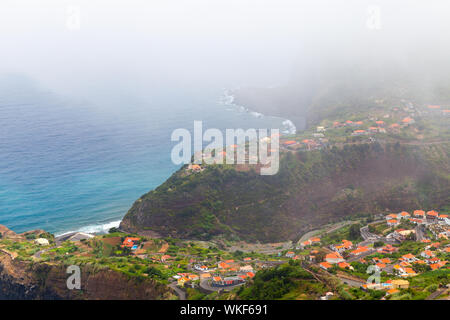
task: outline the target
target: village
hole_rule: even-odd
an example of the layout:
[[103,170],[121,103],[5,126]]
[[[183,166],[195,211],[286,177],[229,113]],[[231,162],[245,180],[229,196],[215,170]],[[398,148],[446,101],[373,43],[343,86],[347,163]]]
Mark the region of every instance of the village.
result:
[[[315,266],[337,277],[343,282],[365,290],[379,290],[385,292],[384,298],[390,295],[400,294],[401,290],[410,288],[410,279],[416,277],[425,272],[443,271],[446,279],[443,288],[436,288],[436,292],[448,294],[448,278],[450,251],[450,220],[448,214],[440,214],[434,210],[427,211],[415,210],[411,214],[405,211],[386,215],[384,219],[380,219],[360,228],[361,241],[356,242],[345,239],[331,243],[324,241],[318,236],[312,237],[305,241],[300,242],[296,247],[296,251],[289,251],[285,255],[293,259],[306,259],[308,267]],[[300,256],[299,252],[309,251],[306,256]]]
[[[3,232],[0,241],[0,250],[15,259],[33,262],[39,261],[53,263],[63,260],[67,263],[81,264],[88,263],[122,272],[135,277],[152,277],[170,286],[181,300],[199,295],[206,296],[230,291],[252,280],[258,271],[295,261],[304,269],[319,276],[327,275],[336,279],[354,290],[384,292],[383,299],[406,292],[422,274],[438,273],[442,275],[439,285],[431,282],[433,291],[428,294],[448,296],[450,245],[450,220],[448,214],[441,214],[434,210],[416,210],[410,213],[405,211],[381,216],[365,225],[358,224],[358,221],[347,221],[343,226],[335,227],[332,232],[323,232],[297,243],[254,245],[247,249],[240,244],[194,241],[170,239],[156,239],[139,236],[126,235],[117,230],[105,235],[95,236],[83,233],[75,233],[55,238],[46,233],[28,233],[17,235]],[[349,240],[351,227],[357,225],[357,240]],[[333,298],[334,292],[328,292],[322,299]]]
[[[446,136],[442,136],[442,131],[436,130],[439,126],[447,128],[450,118],[450,106],[432,105],[415,106],[411,101],[401,100],[402,106],[391,106],[382,101],[375,101],[379,106],[361,114],[350,113],[341,119],[329,120],[324,120],[317,126],[294,135],[278,135],[279,141],[279,149],[271,148],[271,141],[275,135],[262,138],[261,142],[267,143],[269,153],[278,152],[282,153],[290,152],[319,150],[331,147],[343,147],[348,144],[379,143],[401,143],[406,144],[435,143],[446,140]],[[246,164],[237,164],[237,170],[249,170],[251,166],[247,165],[252,161],[259,164],[258,156],[249,156],[246,145],[244,158]],[[189,164],[185,170],[186,174],[202,172],[208,165],[204,162],[197,164]],[[431,129],[423,129],[423,122],[432,121]],[[203,160],[211,158],[211,153],[205,152],[201,153]],[[236,155],[238,146],[232,143],[229,147]],[[222,154],[222,158],[227,159],[225,150],[216,150]],[[440,135],[435,134],[440,131]],[[224,163],[220,160],[219,164]]]
[[416,119],[431,119],[442,126],[446,120],[447,126],[450,113],[450,107],[446,107],[437,105],[430,105],[418,107],[405,100],[402,100],[403,107],[380,107],[385,103],[382,101],[377,101],[380,105],[379,111],[371,111],[366,115],[349,114],[346,118],[337,119],[333,121],[329,120],[325,120],[313,130],[313,129],[305,131],[298,135],[290,137],[285,137],[281,143],[281,150],[288,151],[304,150],[308,151],[315,150],[319,150],[329,146],[336,146],[341,147],[346,144],[368,143],[379,142],[400,142],[407,143],[413,140],[423,141],[438,138],[430,132],[421,132],[418,128]]
[[[105,268],[124,273],[131,277],[152,278],[171,287],[179,299],[193,299],[217,297],[252,282],[259,271],[294,262],[319,280],[327,276],[346,286],[345,291],[353,298],[368,298],[368,293],[381,299],[388,299],[408,294],[410,298],[448,297],[450,245],[450,222],[447,207],[440,212],[436,209],[407,211],[369,217],[349,218],[343,222],[331,223],[328,229],[314,230],[300,236],[298,243],[289,241],[282,243],[252,244],[222,238],[205,241],[152,237],[125,233],[113,227],[108,234],[94,235],[76,232],[56,237],[41,230],[17,234],[4,227],[0,228],[0,252],[26,263],[60,263],[82,265],[88,264],[100,268]],[[419,127],[422,121],[432,121],[437,126],[448,126],[449,108],[435,105],[414,106],[411,102],[403,101],[403,107],[387,107],[381,102],[378,111],[363,115],[344,115],[341,119],[325,120],[317,126],[296,135],[280,136],[280,153],[319,150],[328,147],[340,147],[350,144],[381,142],[388,143],[440,143],[434,131]],[[184,166],[183,175],[199,174],[209,166],[203,163]],[[332,287],[320,299],[327,300],[343,294]],[[270,143],[274,136],[263,138],[271,153]],[[248,165],[237,165],[236,170],[250,170]],[[238,145],[231,145],[235,151]],[[246,162],[250,158],[246,152]]]

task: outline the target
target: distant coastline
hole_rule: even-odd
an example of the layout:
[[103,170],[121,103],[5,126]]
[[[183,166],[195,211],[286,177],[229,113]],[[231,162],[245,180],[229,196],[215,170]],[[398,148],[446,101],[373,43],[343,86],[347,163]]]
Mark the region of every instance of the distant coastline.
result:
[[274,118],[283,119],[282,123],[283,127],[281,129],[281,133],[286,135],[295,134],[297,130],[296,126],[294,124],[291,120],[287,119],[277,116],[269,115],[265,115],[262,113],[254,110],[248,107],[236,102],[236,98],[232,90],[225,89],[223,93],[223,97],[221,99],[220,103],[226,107],[231,110],[236,110],[239,112],[246,112],[257,118],[261,118],[265,116],[269,116]]
[[[55,232],[55,236],[61,236],[72,233],[77,232],[81,232],[91,234],[103,234],[107,233],[112,228],[119,228],[122,219],[118,220],[114,218],[114,220],[102,223],[91,224],[84,226],[67,230],[63,230]],[[221,98],[220,103],[226,107],[230,111],[244,112],[249,114],[257,118],[262,118],[267,116],[244,106],[235,103],[235,98],[232,91],[225,89]],[[283,127],[280,129],[282,134],[287,135],[291,134],[295,134],[296,130],[295,126],[291,120],[269,115],[268,117],[274,118],[281,119]]]

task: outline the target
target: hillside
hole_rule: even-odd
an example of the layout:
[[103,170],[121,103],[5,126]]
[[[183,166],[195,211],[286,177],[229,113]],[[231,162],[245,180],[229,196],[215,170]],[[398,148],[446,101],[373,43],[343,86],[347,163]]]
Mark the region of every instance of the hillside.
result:
[[266,115],[272,115],[289,119],[296,125],[298,132],[329,118],[333,118],[347,112],[358,112],[365,111],[377,105],[377,100],[381,100],[385,103],[397,104],[404,99],[414,101],[419,104],[443,104],[449,101],[450,93],[448,89],[450,85],[449,71],[447,67],[418,59],[413,60],[406,66],[368,53],[367,55],[349,57],[335,61],[308,59],[292,70],[292,76],[286,84],[269,88],[261,87],[243,87],[232,91],[235,103]]
[[186,176],[184,166],[162,185],[138,199],[126,215],[120,228],[130,232],[150,233],[181,238],[207,239],[220,235],[250,241],[273,242],[296,238],[303,233],[320,225],[355,215],[370,215],[392,211],[413,210],[419,207],[443,207],[450,202],[450,143],[435,144],[382,144],[376,143],[348,144],[341,148],[337,146],[311,151],[282,152],[279,173],[273,176],[261,176],[255,170],[237,171],[234,167],[219,165],[207,166],[204,171]]
[[[109,268],[104,264],[97,263],[92,254],[90,260],[86,261],[90,256],[85,254],[83,262],[71,260],[78,249],[77,245],[81,247],[83,243],[67,242],[56,244],[52,235],[41,230],[36,230],[17,234],[0,224],[0,300],[8,299],[24,299],[28,300],[53,299],[85,300],[150,299],[169,299],[174,295],[168,287],[152,278],[141,278],[127,274],[116,269]],[[68,266],[75,264],[81,267],[81,290],[68,290],[66,283],[68,276],[66,270]],[[43,249],[33,241],[39,236],[50,239],[51,244]],[[59,254],[52,262],[49,257]],[[83,257],[80,253],[79,260]]]

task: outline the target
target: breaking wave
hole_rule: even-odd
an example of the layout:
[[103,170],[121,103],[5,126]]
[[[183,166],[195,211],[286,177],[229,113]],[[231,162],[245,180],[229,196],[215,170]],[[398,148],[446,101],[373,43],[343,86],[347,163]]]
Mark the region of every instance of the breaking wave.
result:
[[[244,106],[236,104],[234,96],[229,90],[225,89],[220,99],[220,103],[225,106],[226,110],[231,111],[235,111],[248,113],[253,116],[257,118],[263,118],[264,114],[251,110]],[[282,123],[282,127],[280,128],[281,134],[290,135],[296,133],[296,127],[292,121],[288,119],[283,119]],[[278,118],[277,116],[272,118]]]
[[107,223],[90,225],[82,227],[77,230],[69,231],[60,233],[55,235],[56,236],[60,236],[71,233],[76,232],[81,232],[91,234],[101,234],[108,233],[108,231],[112,228],[118,228],[120,224],[121,220],[117,220],[119,221],[112,221]]

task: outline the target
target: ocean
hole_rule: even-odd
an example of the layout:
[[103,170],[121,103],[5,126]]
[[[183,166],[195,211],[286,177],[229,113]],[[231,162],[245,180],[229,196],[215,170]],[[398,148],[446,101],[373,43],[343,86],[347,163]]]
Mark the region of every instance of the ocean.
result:
[[170,140],[171,132],[177,128],[188,128],[192,133],[194,120],[202,120],[204,129],[211,128],[279,128],[286,133],[293,131],[292,124],[287,120],[262,115],[233,104],[233,98],[222,88],[215,88],[202,91],[176,90],[158,93],[147,99],[138,99],[131,96],[120,99],[117,103],[105,104],[66,96],[44,89],[25,79],[19,77],[12,80],[8,78],[0,80],[0,223],[18,233],[38,228],[57,234],[75,231],[101,233],[117,225],[137,198],[161,184],[180,167],[171,163],[170,154],[175,143]]

